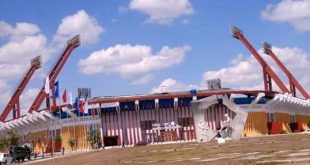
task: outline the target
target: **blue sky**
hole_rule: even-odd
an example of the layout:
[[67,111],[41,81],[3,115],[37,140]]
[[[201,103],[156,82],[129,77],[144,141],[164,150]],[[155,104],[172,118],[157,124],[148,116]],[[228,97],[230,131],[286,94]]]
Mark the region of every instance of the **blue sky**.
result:
[[[12,29],[16,28],[14,32],[7,32],[0,28],[0,64],[2,68],[15,63],[11,56],[2,50],[10,42],[21,42],[24,38],[14,41],[9,37],[20,35],[15,25],[22,22],[34,25],[40,29],[33,33],[21,34],[28,37],[42,35],[46,41],[41,46],[45,48],[32,51],[28,50],[31,55],[20,53],[18,58],[24,59],[15,67],[26,68],[30,59],[40,53],[45,60],[44,66],[31,81],[25,92],[24,98],[25,109],[35,95],[37,91],[43,84],[43,79],[65,45],[62,41],[56,42],[54,38],[57,34],[63,35],[63,39],[67,39],[72,35],[68,24],[59,29],[65,18],[76,15],[81,11],[94,25],[95,30],[90,27],[88,31],[82,28],[76,27],[75,31],[83,30],[85,34],[81,36],[83,44],[73,52],[58,78],[62,89],[66,89],[76,95],[78,87],[87,87],[92,88],[93,96],[142,94],[158,91],[160,86],[167,86],[169,91],[182,90],[188,90],[192,88],[205,89],[205,80],[220,77],[225,87],[251,89],[261,88],[262,77],[260,68],[253,58],[239,41],[231,37],[230,30],[230,25],[236,25],[242,29],[255,48],[260,49],[263,41],[268,41],[275,46],[274,50],[280,54],[289,54],[282,59],[306,88],[310,90],[309,70],[309,51],[310,12],[309,0],[300,1],[301,5],[292,0],[274,1],[263,0],[259,1],[235,1],[173,0],[166,1],[156,0],[143,1],[139,0],[73,1],[38,1],[33,0],[27,1],[11,1],[0,1],[0,23],[10,25]],[[138,44],[152,49],[150,53],[134,61],[142,65],[137,65],[136,72],[144,69],[143,57],[148,58],[151,63],[154,58],[148,56],[156,56],[171,57],[146,71],[140,74],[126,75],[126,68],[120,71],[117,66],[103,69],[100,73],[86,74],[82,71],[85,66],[95,61],[89,60],[83,67],[79,61],[87,59],[94,51],[101,51],[101,61],[107,53],[103,51],[107,49],[118,50],[115,45],[128,46],[130,50]],[[23,74],[24,70],[11,75],[0,76],[0,91],[6,94],[2,97],[1,108],[5,105],[18,81]],[[127,64],[130,57],[124,57],[117,65]],[[300,5],[299,15],[291,8],[295,5]],[[144,77],[146,81],[133,85],[135,80]],[[90,34],[89,43],[84,43],[82,38]],[[271,64],[279,75],[287,82],[276,66]],[[159,53],[165,46],[169,47],[169,52]],[[93,64],[97,66],[110,63],[106,62]],[[131,63],[131,67],[135,67],[136,63]],[[80,24],[71,23],[72,27]],[[230,80],[235,77],[239,77],[234,81]],[[127,53],[124,49],[123,56]],[[270,59],[266,61],[273,63]],[[285,12],[284,17],[281,12]],[[302,63],[299,67],[295,66]],[[115,58],[114,62],[119,58]]]

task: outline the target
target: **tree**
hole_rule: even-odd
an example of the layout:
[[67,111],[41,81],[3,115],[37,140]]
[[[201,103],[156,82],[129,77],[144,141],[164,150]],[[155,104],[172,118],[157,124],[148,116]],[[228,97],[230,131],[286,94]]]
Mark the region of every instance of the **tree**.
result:
[[7,138],[1,138],[0,141],[0,151],[7,152],[9,148],[9,142]]
[[87,138],[87,139],[91,144],[92,148],[94,148],[94,144],[97,144],[98,145],[101,140],[100,132],[99,129],[90,129],[90,131],[88,131]]
[[7,133],[9,134],[5,137],[0,138],[0,151],[8,152],[10,148],[13,148],[19,145],[19,141],[20,137],[14,132],[12,131]]
[[69,138],[67,143],[70,145],[71,149],[72,152],[75,145],[75,140],[73,138]]
[[8,132],[9,136],[8,140],[9,144],[11,147],[15,147],[19,145],[19,141],[20,137],[14,132],[9,132],[9,134]]

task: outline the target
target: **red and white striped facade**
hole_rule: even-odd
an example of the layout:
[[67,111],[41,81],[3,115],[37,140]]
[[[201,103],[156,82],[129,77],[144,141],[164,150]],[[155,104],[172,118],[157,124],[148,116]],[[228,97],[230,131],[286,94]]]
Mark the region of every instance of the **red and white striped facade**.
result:
[[224,115],[227,114],[228,114],[230,118],[232,118],[233,112],[226,107],[225,105],[221,104],[215,104],[211,106],[206,110],[204,117],[207,124],[210,129],[215,130],[219,130],[221,127],[220,122],[221,124],[224,120]]
[[[160,108],[154,108],[135,110],[127,110],[118,112],[116,111],[110,112],[106,112],[102,111],[101,115],[102,133],[103,139],[105,138],[114,137],[118,141],[112,145],[120,145],[124,143],[126,145],[134,145],[143,142],[145,143],[149,141],[150,144],[171,141],[193,141],[196,139],[195,135],[193,118],[193,114],[189,106],[179,106],[175,108],[174,107]],[[208,108],[205,114],[205,121],[207,121],[208,127],[213,130],[216,130],[220,128],[220,124],[224,119],[224,114],[228,114],[231,118],[233,114],[225,105],[215,104]],[[142,126],[148,124],[142,124],[148,122],[153,124],[156,123],[169,123],[173,122],[176,123],[176,127],[170,127],[164,128],[160,130],[155,128],[152,126]]]
[[[191,111],[189,106],[184,106],[175,108],[171,107],[167,108],[149,109],[141,109],[137,111],[121,111],[118,115],[117,111],[113,112],[101,112],[102,132],[103,138],[108,137],[117,137],[118,139],[117,145],[123,144],[123,141],[127,145],[134,145],[140,142],[146,142],[149,138],[151,143],[163,142],[166,140],[160,139],[161,132],[174,132],[173,134],[178,135],[174,138],[166,138],[170,141],[179,140],[187,141],[191,141],[195,140],[193,120],[193,115]],[[173,122],[180,126],[178,126],[165,128],[160,131],[159,129],[142,126],[142,124],[149,121],[153,124],[156,123],[169,123]],[[179,123],[183,121],[182,119],[188,119],[189,123]]]

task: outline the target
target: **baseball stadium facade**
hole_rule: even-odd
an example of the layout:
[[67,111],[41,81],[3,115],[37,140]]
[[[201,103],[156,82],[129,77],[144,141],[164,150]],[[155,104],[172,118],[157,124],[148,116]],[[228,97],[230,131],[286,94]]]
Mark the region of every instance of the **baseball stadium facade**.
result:
[[[130,146],[150,144],[160,144],[168,142],[190,142],[199,140],[197,120],[201,120],[195,116],[195,111],[198,111],[196,104],[203,103],[213,100],[210,106],[204,108],[202,118],[206,125],[209,129],[216,132],[221,128],[221,124],[224,120],[224,115],[227,114],[232,118],[233,132],[237,132],[240,136],[232,137],[237,138],[275,134],[300,132],[307,129],[310,119],[310,102],[305,100],[288,95],[274,92],[254,91],[240,91],[227,89],[225,90],[210,90],[164,93],[145,95],[110,97],[99,97],[93,98],[88,101],[88,106],[87,113],[83,113],[63,107],[63,111],[56,111],[51,114],[44,111],[29,114],[18,119],[9,121],[2,124],[1,131],[2,135],[11,130],[22,136],[23,143],[32,143],[37,151],[40,152],[43,145],[46,152],[50,152],[52,148],[51,138],[54,137],[54,143],[55,151],[59,150],[61,145],[69,149],[70,147],[68,143],[69,139],[75,140],[75,149],[80,150],[90,149],[91,146],[87,137],[89,132],[93,129],[99,130],[101,139],[101,144],[105,146]],[[242,124],[241,129],[234,125],[234,121]],[[239,113],[246,115],[238,118]],[[56,141],[57,137],[61,137],[62,140]]]
[[[41,67],[41,58],[37,57],[31,61],[31,66],[16,89],[0,117],[0,137],[6,137],[8,132],[16,132],[21,138],[22,143],[31,143],[36,152],[46,152],[59,151],[62,145],[67,149],[71,148],[75,150],[86,150],[94,147],[90,134],[96,132],[100,138],[96,143],[97,146],[125,146],[150,145],[174,142],[207,142],[212,140],[217,136],[221,136],[236,139],[253,136],[260,136],[274,134],[289,134],[309,129],[310,119],[310,96],[272,51],[270,44],[264,43],[264,53],[269,54],[279,66],[289,80],[289,90],[262,57],[253,47],[238,28],[232,26],[232,34],[234,38],[240,40],[262,66],[264,90],[242,90],[224,89],[219,86],[208,90],[197,90],[159,93],[143,95],[99,97],[86,100],[88,106],[83,107],[85,100],[77,98],[76,103],[57,105],[56,96],[59,96],[59,90],[55,89],[55,83],[59,73],[71,54],[80,44],[80,37],[76,36],[69,40],[66,47],[47,77],[45,83],[34,100],[26,115],[22,116],[20,112],[20,96],[35,71]],[[276,84],[280,92],[274,91],[272,83]],[[13,119],[7,120],[8,114],[13,114]],[[46,100],[46,109],[43,105]]]

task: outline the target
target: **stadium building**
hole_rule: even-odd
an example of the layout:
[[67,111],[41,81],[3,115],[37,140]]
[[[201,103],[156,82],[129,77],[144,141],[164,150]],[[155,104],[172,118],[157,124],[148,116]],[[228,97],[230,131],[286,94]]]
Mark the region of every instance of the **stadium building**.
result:
[[[5,137],[10,130],[22,136],[22,143],[31,143],[37,152],[44,152],[59,151],[62,145],[67,149],[72,148],[68,142],[72,142],[74,150],[86,150],[93,147],[88,136],[90,132],[98,131],[100,135],[100,144],[104,146],[122,146],[149,145],[174,142],[204,142],[212,140],[217,136],[223,136],[223,124],[229,119],[231,131],[228,137],[235,139],[252,136],[259,136],[273,134],[286,134],[298,132],[309,129],[310,115],[310,97],[294,77],[273,53],[269,44],[264,45],[265,53],[270,55],[277,63],[287,76],[289,80],[289,90],[271,68],[244,37],[241,31],[233,26],[232,31],[233,36],[242,42],[262,65],[263,70],[264,90],[237,90],[221,88],[220,82],[216,80],[210,81],[208,90],[196,90],[176,92],[167,92],[143,95],[96,97],[86,100],[79,96],[75,103],[57,105],[55,96],[58,92],[54,85],[59,72],[72,51],[79,45],[80,41],[78,36],[69,41],[65,50],[50,73],[44,85],[28,111],[27,115],[21,116],[19,106],[19,97],[34,71],[40,67],[40,59],[34,59],[29,70],[0,117],[0,136]],[[274,91],[272,87],[272,82],[279,86],[280,92]],[[13,112],[13,119],[5,120],[10,112]],[[46,100],[46,108],[39,109]],[[296,95],[298,90],[301,95]]]

